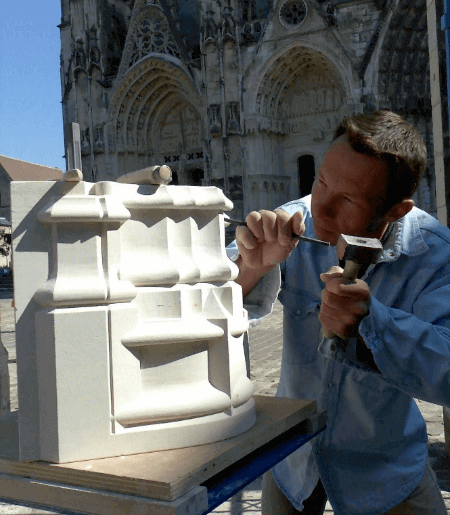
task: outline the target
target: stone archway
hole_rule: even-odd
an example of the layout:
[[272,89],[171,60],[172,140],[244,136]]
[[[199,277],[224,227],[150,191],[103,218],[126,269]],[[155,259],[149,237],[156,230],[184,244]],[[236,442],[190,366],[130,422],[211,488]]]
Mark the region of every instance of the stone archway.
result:
[[173,174],[177,174],[178,185],[200,185],[204,177],[204,161],[202,127],[200,117],[196,110],[185,101],[180,101],[168,106],[166,111],[161,114],[156,124],[156,141],[160,160],[172,168]]
[[[320,162],[333,138],[336,127],[343,117],[350,112],[347,101],[347,89],[345,79],[327,56],[317,50],[301,46],[296,46],[291,48],[275,60],[261,82],[256,95],[255,109],[258,114],[253,117],[259,122],[259,141],[255,143],[252,152],[260,161],[271,164],[272,169],[265,168],[267,174],[271,175],[277,180],[267,182],[265,191],[270,199],[269,205],[280,205],[288,200],[286,191],[298,192],[301,188],[302,195],[310,193],[314,175],[314,171],[306,182],[299,182],[298,165],[298,157],[305,154],[313,155],[316,162]],[[287,186],[284,191],[278,187],[281,178]]]
[[[177,172],[179,183],[183,183],[184,162],[192,165],[203,164],[203,151],[202,126],[200,121],[201,103],[200,95],[188,74],[175,58],[155,54],[143,58],[132,66],[121,80],[114,93],[109,110],[107,128],[108,149],[111,156],[112,175],[116,176],[134,170],[155,164],[168,164]],[[169,145],[171,138],[170,132],[176,132],[175,128],[181,125],[186,131],[184,141]]]

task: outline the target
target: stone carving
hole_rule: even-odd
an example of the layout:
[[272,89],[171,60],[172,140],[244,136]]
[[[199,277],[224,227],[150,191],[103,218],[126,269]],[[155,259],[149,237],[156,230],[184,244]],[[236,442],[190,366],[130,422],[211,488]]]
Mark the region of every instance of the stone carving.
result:
[[100,51],[98,47],[96,39],[91,39],[89,42],[88,63],[89,63],[88,68],[91,73],[94,67],[95,67],[101,71],[101,56]]
[[248,1],[248,7],[243,6],[244,11],[243,14],[243,22],[241,33],[242,45],[249,46],[258,41],[260,37],[262,29],[262,19],[256,19],[255,12],[252,0]]
[[336,6],[332,1],[323,6],[319,5],[317,9],[318,14],[323,18],[328,27],[336,25],[337,21]]
[[142,19],[135,29],[133,48],[129,61],[129,66],[131,66],[143,57],[151,53],[164,53],[172,55],[177,58],[181,58],[181,54],[178,48],[178,46],[170,29],[167,21],[163,14],[157,13],[150,17],[148,16]]
[[282,5],[280,9],[279,14],[280,23],[286,28],[292,29],[293,28],[297,28],[301,26],[305,20],[308,13],[307,3],[303,0],[286,0]]
[[14,239],[17,360],[18,367],[20,447],[21,459],[65,462],[203,444],[234,436],[250,428],[255,420],[252,382],[248,379],[242,337],[248,328],[248,319],[243,309],[241,289],[234,281],[239,269],[227,258],[224,246],[225,231],[223,212],[232,208],[232,203],[216,187],[200,187],[124,184],[112,182],[46,182],[12,183],[12,224],[22,230]]
[[84,49],[83,41],[79,38],[76,42],[76,47],[74,53],[73,59],[74,63],[74,74],[78,71],[86,71],[86,55]]
[[282,120],[266,116],[257,115],[245,118],[245,130],[247,134],[252,133],[262,132],[278,134],[283,135],[287,135],[289,130],[288,124],[287,124]]
[[226,108],[227,106],[227,132],[230,134],[240,134],[239,111],[239,102],[228,102]]
[[222,131],[222,126],[220,108],[221,106],[218,104],[211,104],[208,110],[210,129],[210,133],[212,137],[217,137],[221,135]]
[[172,179],[172,171],[168,166],[165,165],[161,166],[155,166],[149,167],[120,176],[117,180],[119,183],[144,185],[149,184],[169,184]]
[[86,156],[90,155],[91,150],[90,139],[90,132],[89,127],[86,128],[81,130],[81,152],[82,156]]
[[342,94],[339,88],[330,86],[329,88],[321,88],[316,90],[312,89],[310,90],[298,91],[292,95],[285,95],[288,97],[280,104],[279,111],[279,115],[288,119],[293,118],[310,115],[336,111],[340,109],[342,105]]
[[222,38],[223,42],[230,41],[235,42],[236,29],[235,22],[232,15],[232,9],[228,1],[228,5],[225,6],[222,13],[222,18],[221,22],[222,28]]
[[212,8],[210,3],[206,12],[206,16],[204,24],[204,43],[207,45],[216,42],[217,38],[217,26],[213,18],[214,12]]
[[105,152],[104,131],[104,126],[102,125],[97,125],[95,129],[94,151],[94,153],[98,154],[103,153]]

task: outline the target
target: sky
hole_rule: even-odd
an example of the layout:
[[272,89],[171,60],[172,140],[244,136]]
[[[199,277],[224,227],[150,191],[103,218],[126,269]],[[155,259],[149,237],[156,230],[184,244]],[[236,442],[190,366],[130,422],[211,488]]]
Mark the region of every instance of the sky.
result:
[[61,100],[60,63],[60,31],[57,27],[61,18],[60,0],[0,0],[0,154],[10,157],[38,164],[65,169],[62,111]]

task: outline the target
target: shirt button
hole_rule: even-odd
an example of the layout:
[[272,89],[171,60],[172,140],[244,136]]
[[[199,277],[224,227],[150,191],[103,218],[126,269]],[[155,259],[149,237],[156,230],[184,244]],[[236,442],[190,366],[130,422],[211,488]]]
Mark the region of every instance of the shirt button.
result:
[[300,316],[302,312],[300,311],[302,310],[297,310],[296,315],[299,316]]
[[332,382],[328,382],[327,385],[329,387],[333,386],[333,383]]
[[318,455],[322,455],[323,453],[323,449],[319,449],[317,452]]

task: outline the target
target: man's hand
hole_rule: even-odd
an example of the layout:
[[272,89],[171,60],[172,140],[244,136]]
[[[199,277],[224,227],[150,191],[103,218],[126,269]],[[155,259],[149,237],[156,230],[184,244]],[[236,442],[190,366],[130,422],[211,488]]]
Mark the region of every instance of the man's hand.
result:
[[358,330],[361,320],[369,313],[370,303],[370,290],[367,283],[358,279],[352,283],[342,277],[343,269],[335,265],[326,273],[320,275],[321,280],[327,284],[322,292],[322,301],[319,319],[322,325],[340,337],[344,339],[351,337],[358,336]]
[[241,256],[237,262],[241,272],[237,281],[243,288],[244,296],[255,286],[261,276],[279,263],[286,259],[298,243],[291,235],[302,235],[305,230],[302,211],[298,211],[292,216],[281,210],[270,211],[262,210],[258,212],[251,212],[246,219],[247,227],[239,225],[236,229],[236,242]]

